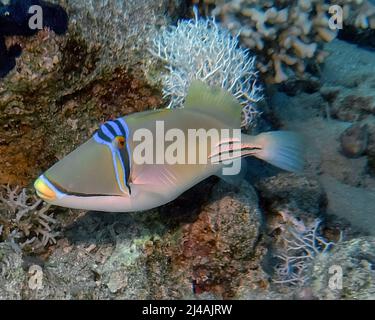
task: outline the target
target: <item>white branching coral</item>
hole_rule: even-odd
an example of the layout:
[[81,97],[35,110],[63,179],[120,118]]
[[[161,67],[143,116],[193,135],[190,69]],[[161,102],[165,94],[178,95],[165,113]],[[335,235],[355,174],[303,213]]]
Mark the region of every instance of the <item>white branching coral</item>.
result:
[[0,242],[5,241],[11,243],[16,250],[24,250],[36,251],[44,248],[49,244],[56,243],[56,238],[60,233],[54,230],[57,224],[57,220],[53,217],[53,213],[49,211],[51,205],[45,204],[34,196],[29,195],[26,190],[18,187],[12,189],[8,186],[2,186],[0,192]]
[[231,36],[229,32],[219,26],[214,19],[199,19],[195,9],[195,19],[179,21],[177,25],[165,29],[153,40],[153,46],[150,50],[152,54],[165,62],[168,71],[162,75],[163,95],[169,102],[168,108],[178,108],[182,106],[190,84],[195,79],[200,80],[212,86],[220,86],[235,96],[243,106],[242,126],[244,127],[252,124],[257,114],[256,103],[262,99],[261,87],[257,81],[257,71],[255,67],[255,56],[248,50],[240,48],[237,37]]
[[295,285],[304,285],[309,278],[309,270],[311,266],[311,262],[320,254],[324,254],[335,244],[326,240],[320,233],[321,219],[316,219],[307,226],[302,221],[298,220],[288,213],[286,212],[282,212],[283,218],[285,222],[282,238],[284,245],[283,250],[274,256],[280,261],[276,265],[273,281],[274,283]]

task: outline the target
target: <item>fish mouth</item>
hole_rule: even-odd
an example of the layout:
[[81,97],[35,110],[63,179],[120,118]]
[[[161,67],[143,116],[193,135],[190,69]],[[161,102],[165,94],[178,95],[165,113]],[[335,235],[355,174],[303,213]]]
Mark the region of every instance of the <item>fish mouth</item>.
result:
[[90,197],[112,197],[110,196],[120,197],[119,195],[105,194],[90,194],[75,192],[70,192],[66,190],[60,186],[56,183],[49,180],[45,175],[41,175],[34,183],[34,187],[38,196],[42,199],[48,202],[52,202],[65,196]]
[[41,175],[34,183],[34,187],[38,196],[42,199],[48,202],[53,201],[57,199],[59,194],[61,194],[53,184],[43,175]]

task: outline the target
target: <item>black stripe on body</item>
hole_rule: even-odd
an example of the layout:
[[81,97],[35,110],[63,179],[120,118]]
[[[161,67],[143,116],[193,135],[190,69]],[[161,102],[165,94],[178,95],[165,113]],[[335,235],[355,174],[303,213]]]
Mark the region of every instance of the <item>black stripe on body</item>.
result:
[[103,141],[110,142],[112,141],[112,139],[106,135],[104,133],[100,128],[97,132],[99,138],[103,140]]

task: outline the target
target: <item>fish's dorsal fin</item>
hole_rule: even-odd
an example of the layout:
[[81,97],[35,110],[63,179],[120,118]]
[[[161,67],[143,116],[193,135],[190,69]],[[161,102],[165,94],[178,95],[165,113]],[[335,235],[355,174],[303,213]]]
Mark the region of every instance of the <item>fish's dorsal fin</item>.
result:
[[184,108],[191,110],[195,110],[200,113],[209,115],[223,122],[230,128],[240,128],[241,124],[241,119],[242,105],[227,91],[219,87],[212,87],[198,80],[193,80],[189,88],[187,96],[185,100]]

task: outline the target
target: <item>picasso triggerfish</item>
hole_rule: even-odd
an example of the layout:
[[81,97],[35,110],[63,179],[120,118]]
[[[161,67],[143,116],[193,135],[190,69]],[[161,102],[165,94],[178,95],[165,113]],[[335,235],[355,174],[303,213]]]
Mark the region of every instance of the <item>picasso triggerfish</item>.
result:
[[[38,196],[47,202],[64,207],[111,212],[125,212],[146,210],[168,203],[193,186],[212,175],[224,177],[223,171],[230,163],[234,164],[240,162],[242,157],[253,156],[268,162],[282,169],[290,171],[300,171],[303,166],[301,141],[294,133],[283,131],[268,132],[253,136],[241,133],[240,128],[242,107],[231,94],[219,88],[213,88],[195,80],[190,87],[183,108],[154,110],[131,114],[103,124],[89,140],[54,165],[38,178],[34,185]],[[210,142],[201,140],[191,147],[191,132],[204,132],[230,132],[236,130],[239,134],[225,137],[213,135]],[[193,154],[187,162],[169,161],[167,156],[175,156],[177,151],[184,161]],[[165,133],[176,129],[172,135],[166,134],[163,140],[155,139],[159,134],[161,124]],[[150,155],[154,162],[143,162],[138,160],[146,154]],[[206,158],[201,161],[202,153]],[[145,139],[149,136],[154,139]]]

